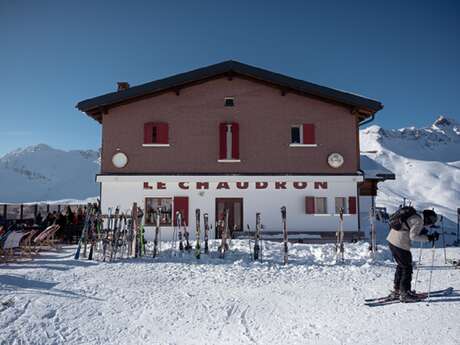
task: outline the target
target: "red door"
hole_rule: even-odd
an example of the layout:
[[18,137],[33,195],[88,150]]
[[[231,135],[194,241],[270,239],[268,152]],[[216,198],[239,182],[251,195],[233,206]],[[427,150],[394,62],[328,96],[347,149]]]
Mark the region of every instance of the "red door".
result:
[[188,197],[174,197],[174,213],[173,217],[174,221],[174,225],[176,226],[178,225],[176,221],[176,212],[179,211],[181,212],[183,221],[187,227],[189,223],[189,217],[188,219],[189,211],[189,202]]

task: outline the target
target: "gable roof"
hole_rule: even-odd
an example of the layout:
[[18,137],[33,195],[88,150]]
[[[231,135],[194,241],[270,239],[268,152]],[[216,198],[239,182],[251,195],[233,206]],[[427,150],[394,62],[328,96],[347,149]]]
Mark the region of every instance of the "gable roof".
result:
[[139,98],[170,90],[179,89],[187,85],[225,75],[239,75],[271,84],[278,87],[284,91],[292,91],[338,103],[353,107],[358,111],[364,111],[363,119],[369,117],[384,107],[380,102],[354,94],[322,86],[276,73],[263,69],[238,62],[233,60],[223,62],[187,72],[139,85],[131,87],[125,90],[110,93],[81,101],[75,106],[81,111],[86,113],[100,123],[101,113],[107,109],[122,103],[134,101]]

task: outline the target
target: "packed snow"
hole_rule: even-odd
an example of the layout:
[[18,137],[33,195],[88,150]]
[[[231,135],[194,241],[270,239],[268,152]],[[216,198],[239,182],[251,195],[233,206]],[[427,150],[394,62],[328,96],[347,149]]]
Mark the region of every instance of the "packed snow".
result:
[[[333,245],[290,244],[289,265],[282,266],[281,243],[264,241],[262,262],[251,261],[248,241],[232,240],[226,259],[219,259],[216,252],[218,242],[212,241],[210,256],[202,254],[200,260],[194,259],[193,252],[181,254],[172,250],[169,243],[163,242],[160,258],[126,259],[111,263],[72,259],[75,247],[64,247],[61,251],[43,252],[32,261],[26,261],[0,266],[0,344],[124,344],[328,344],[375,344],[426,344],[455,345],[460,338],[458,319],[460,311],[460,270],[445,264],[442,249],[436,249],[432,288],[439,289],[451,286],[456,289],[453,295],[434,298],[428,303],[396,304],[373,308],[363,305],[363,298],[386,295],[391,287],[394,268],[388,248],[381,246],[375,259],[370,259],[367,243],[346,244],[344,263],[336,262]],[[417,290],[427,290],[431,263],[431,249],[424,249]],[[460,259],[460,248],[448,248],[446,253],[449,259]],[[414,249],[414,259],[418,258],[418,249]]]

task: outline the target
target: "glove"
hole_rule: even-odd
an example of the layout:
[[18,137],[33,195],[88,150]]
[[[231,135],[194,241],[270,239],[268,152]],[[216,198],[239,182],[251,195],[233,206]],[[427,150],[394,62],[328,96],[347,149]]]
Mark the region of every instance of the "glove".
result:
[[427,235],[428,239],[430,242],[434,242],[438,240],[439,238],[439,233],[435,231],[431,234],[429,234]]
[[428,235],[428,230],[425,228],[423,228],[420,233],[420,235]]

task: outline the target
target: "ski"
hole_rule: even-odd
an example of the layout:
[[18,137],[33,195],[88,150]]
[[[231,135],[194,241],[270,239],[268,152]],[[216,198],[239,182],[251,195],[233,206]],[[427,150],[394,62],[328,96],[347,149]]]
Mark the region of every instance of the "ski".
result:
[[[84,224],[76,252],[75,251],[74,259],[78,260],[80,256],[81,249],[84,244],[86,245],[86,240],[88,232],[90,225],[92,204],[88,204],[87,206]],[[86,250],[83,251],[86,252]]]
[[344,242],[343,217],[343,212],[344,212],[343,208],[340,208],[339,213],[339,226],[336,232],[336,260],[340,258],[343,263],[344,260]]
[[377,249],[376,235],[375,216],[375,208],[371,206],[369,214],[370,224],[371,240],[370,249],[372,257],[375,258],[375,256]]
[[180,252],[183,252],[184,248],[182,238],[181,223],[182,225],[182,217],[180,211],[177,211],[176,214],[176,225],[178,228],[178,232],[179,248]]
[[[427,298],[432,297],[438,297],[451,295],[454,291],[453,286],[445,289],[428,292],[416,293],[416,294],[420,301],[406,302],[409,303],[415,303],[419,302],[426,301]],[[368,306],[379,306],[391,304],[400,303],[400,300],[391,296],[386,296],[386,297],[366,299],[364,304]]]
[[115,210],[113,230],[111,240],[111,250],[109,260],[111,263],[115,258],[116,254],[116,250],[118,238],[118,229],[120,214],[120,212],[118,206]]
[[187,229],[187,225],[182,215],[181,218],[183,226],[184,234],[184,238],[186,243],[185,248],[185,250],[189,251],[192,247],[190,244],[189,239],[189,233]]
[[225,208],[224,214],[224,218],[223,225],[221,222],[221,244],[219,248],[220,256],[223,259],[228,248],[227,239],[228,230],[229,210]]
[[134,236],[133,221],[133,217],[132,219],[133,212],[131,212],[131,217],[127,219],[127,232],[126,236],[127,244],[127,256],[128,258],[132,256],[132,254],[133,244],[132,246]]
[[161,207],[157,209],[156,216],[156,221],[155,232],[154,241],[153,258],[155,258],[158,254],[158,241],[160,229],[160,219]]
[[200,209],[196,209],[196,238],[195,253],[195,257],[198,259],[200,259],[201,250],[200,243]]
[[93,214],[91,218],[91,224],[88,235],[90,240],[90,248],[88,256],[88,260],[93,260],[94,247],[97,240],[97,221],[99,212],[99,208],[95,203],[94,207],[94,211]]
[[281,208],[281,213],[283,225],[283,238],[284,250],[283,254],[284,258],[284,264],[285,266],[288,262],[288,237],[286,219],[286,207],[284,206],[282,207]]
[[209,236],[209,228],[208,213],[204,213],[203,215],[204,229],[204,253],[207,254],[209,253],[209,246],[208,242]]
[[109,233],[112,226],[112,208],[108,208],[108,214],[107,227],[105,230],[105,237],[104,235],[102,240],[103,258],[104,263],[106,259],[107,248],[109,241]]
[[256,226],[254,240],[254,260],[259,260],[260,244],[260,213],[256,213]]
[[133,220],[132,218],[133,228],[133,247],[134,257],[136,258],[140,256],[140,239],[141,233],[140,235],[139,218],[139,209],[137,205],[137,203],[133,203],[133,210],[132,214]]
[[144,239],[144,231],[142,223],[142,219],[144,214],[141,208],[137,206],[136,202],[136,207],[134,227],[137,235],[136,240],[136,257],[140,257],[144,255],[145,248],[144,247],[145,242]]

